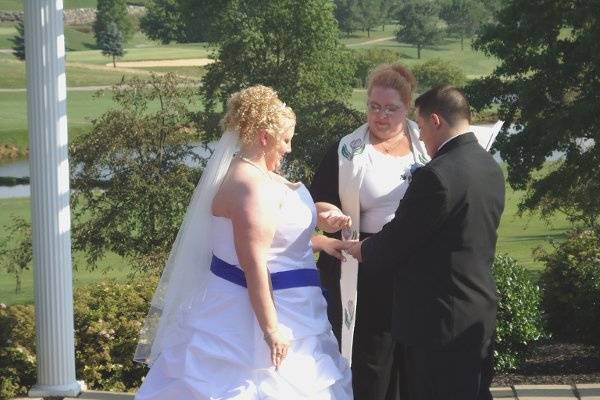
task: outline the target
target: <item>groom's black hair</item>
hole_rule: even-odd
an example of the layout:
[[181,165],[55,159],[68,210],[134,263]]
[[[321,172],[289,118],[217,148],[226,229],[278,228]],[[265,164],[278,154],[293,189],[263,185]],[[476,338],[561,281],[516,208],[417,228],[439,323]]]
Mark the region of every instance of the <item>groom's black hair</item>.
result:
[[440,85],[432,88],[418,97],[415,101],[415,106],[420,114],[424,116],[428,114],[435,113],[443,117],[450,126],[454,126],[458,122],[462,120],[466,120],[470,123],[471,118],[470,113],[470,108],[467,100],[464,94],[456,87],[448,85]]

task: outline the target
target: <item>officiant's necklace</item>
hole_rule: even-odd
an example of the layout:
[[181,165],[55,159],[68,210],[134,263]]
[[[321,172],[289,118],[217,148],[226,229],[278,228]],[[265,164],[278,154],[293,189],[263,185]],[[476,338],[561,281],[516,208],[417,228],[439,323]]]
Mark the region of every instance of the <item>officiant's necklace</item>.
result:
[[406,136],[404,132],[402,132],[396,135],[396,136],[400,137],[393,144],[388,147],[385,146],[386,141],[382,141],[378,143],[381,147],[384,152],[384,153],[389,154],[397,148],[402,141],[404,136]]

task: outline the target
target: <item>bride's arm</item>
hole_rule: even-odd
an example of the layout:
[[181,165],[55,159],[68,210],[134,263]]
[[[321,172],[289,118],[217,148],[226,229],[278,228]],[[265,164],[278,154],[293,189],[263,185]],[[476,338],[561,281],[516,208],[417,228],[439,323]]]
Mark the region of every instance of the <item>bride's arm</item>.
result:
[[313,250],[313,252],[324,251],[328,254],[340,260],[346,260],[341,250],[346,250],[351,246],[353,242],[346,241],[346,242],[320,234],[316,234],[311,238],[311,242]]
[[351,226],[351,218],[347,216],[336,206],[327,202],[316,202],[315,204],[317,212],[317,226],[322,230],[329,233],[333,233],[338,231],[343,228]]
[[264,334],[266,341],[270,348],[273,364],[278,367],[287,353],[288,341],[281,334],[278,329],[277,313],[272,299],[269,274],[266,261],[267,253],[273,239],[275,228],[273,213],[272,196],[268,196],[261,187],[265,186],[258,176],[251,179],[245,179],[234,184],[230,199],[234,199],[231,205],[229,214],[233,224],[235,248],[241,266],[245,273],[249,297],[258,322]]

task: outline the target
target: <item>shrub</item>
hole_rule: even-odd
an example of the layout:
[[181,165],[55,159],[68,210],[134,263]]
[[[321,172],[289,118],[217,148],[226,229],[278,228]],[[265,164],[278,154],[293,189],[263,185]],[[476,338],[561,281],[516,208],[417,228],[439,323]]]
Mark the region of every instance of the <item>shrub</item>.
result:
[[5,270],[9,274],[14,275],[16,284],[14,292],[19,292],[21,288],[21,279],[23,271],[29,269],[32,259],[32,241],[31,224],[23,218],[11,214],[11,222],[3,226],[3,230],[7,233],[6,237],[0,240],[0,268]]
[[35,345],[34,310],[32,305],[18,305],[7,307],[0,303],[0,378],[0,399],[9,399],[21,394],[25,394],[28,388],[34,384],[36,379],[36,360],[34,351]]
[[546,267],[541,277],[541,282],[544,290],[543,305],[547,315],[549,329],[556,337],[566,340],[575,340],[600,346],[600,233],[593,230],[585,230],[577,229],[570,232],[566,240],[556,246],[552,253],[539,251],[537,257],[545,263]]
[[140,283],[117,283],[110,281],[78,288],[74,295],[75,305],[76,358],[77,375],[92,389],[121,391],[132,390],[140,385],[147,371],[146,367],[132,361],[142,323],[148,311],[150,300],[157,282],[154,278]]
[[437,58],[434,58],[416,65],[411,69],[416,78],[418,83],[420,92],[424,92],[432,87],[443,84],[448,84],[459,87],[462,87],[465,83],[467,79],[465,73],[458,67],[447,61]]
[[400,53],[388,49],[372,48],[368,49],[354,50],[352,52],[356,67],[354,77],[354,86],[357,87],[362,88],[366,87],[368,76],[371,70],[378,65],[384,63],[392,63],[400,61]]
[[497,286],[498,306],[496,336],[495,363],[496,372],[504,372],[516,369],[524,358],[527,345],[534,341],[541,339],[544,335],[542,323],[541,305],[541,295],[539,287],[530,280],[525,269],[509,256],[505,255],[497,255],[493,265],[493,272]]
[[[88,388],[98,390],[128,391],[139,387],[147,371],[147,367],[132,361],[140,328],[148,310],[150,299],[158,282],[155,278],[141,280],[137,283],[118,283],[111,281],[88,285],[76,289],[74,298],[75,350],[77,378],[85,381]],[[9,307],[3,306],[0,310],[0,375],[2,379],[0,383],[0,399],[12,398],[25,393],[36,381],[35,334],[33,305],[14,305]]]

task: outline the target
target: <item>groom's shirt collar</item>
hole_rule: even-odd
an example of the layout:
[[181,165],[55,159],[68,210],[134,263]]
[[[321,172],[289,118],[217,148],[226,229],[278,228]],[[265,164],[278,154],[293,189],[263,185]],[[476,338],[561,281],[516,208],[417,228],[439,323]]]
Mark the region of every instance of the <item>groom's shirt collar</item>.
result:
[[467,131],[454,136],[448,139],[441,144],[438,148],[437,152],[438,152],[447,144],[451,141],[467,133],[469,133],[469,131]]

